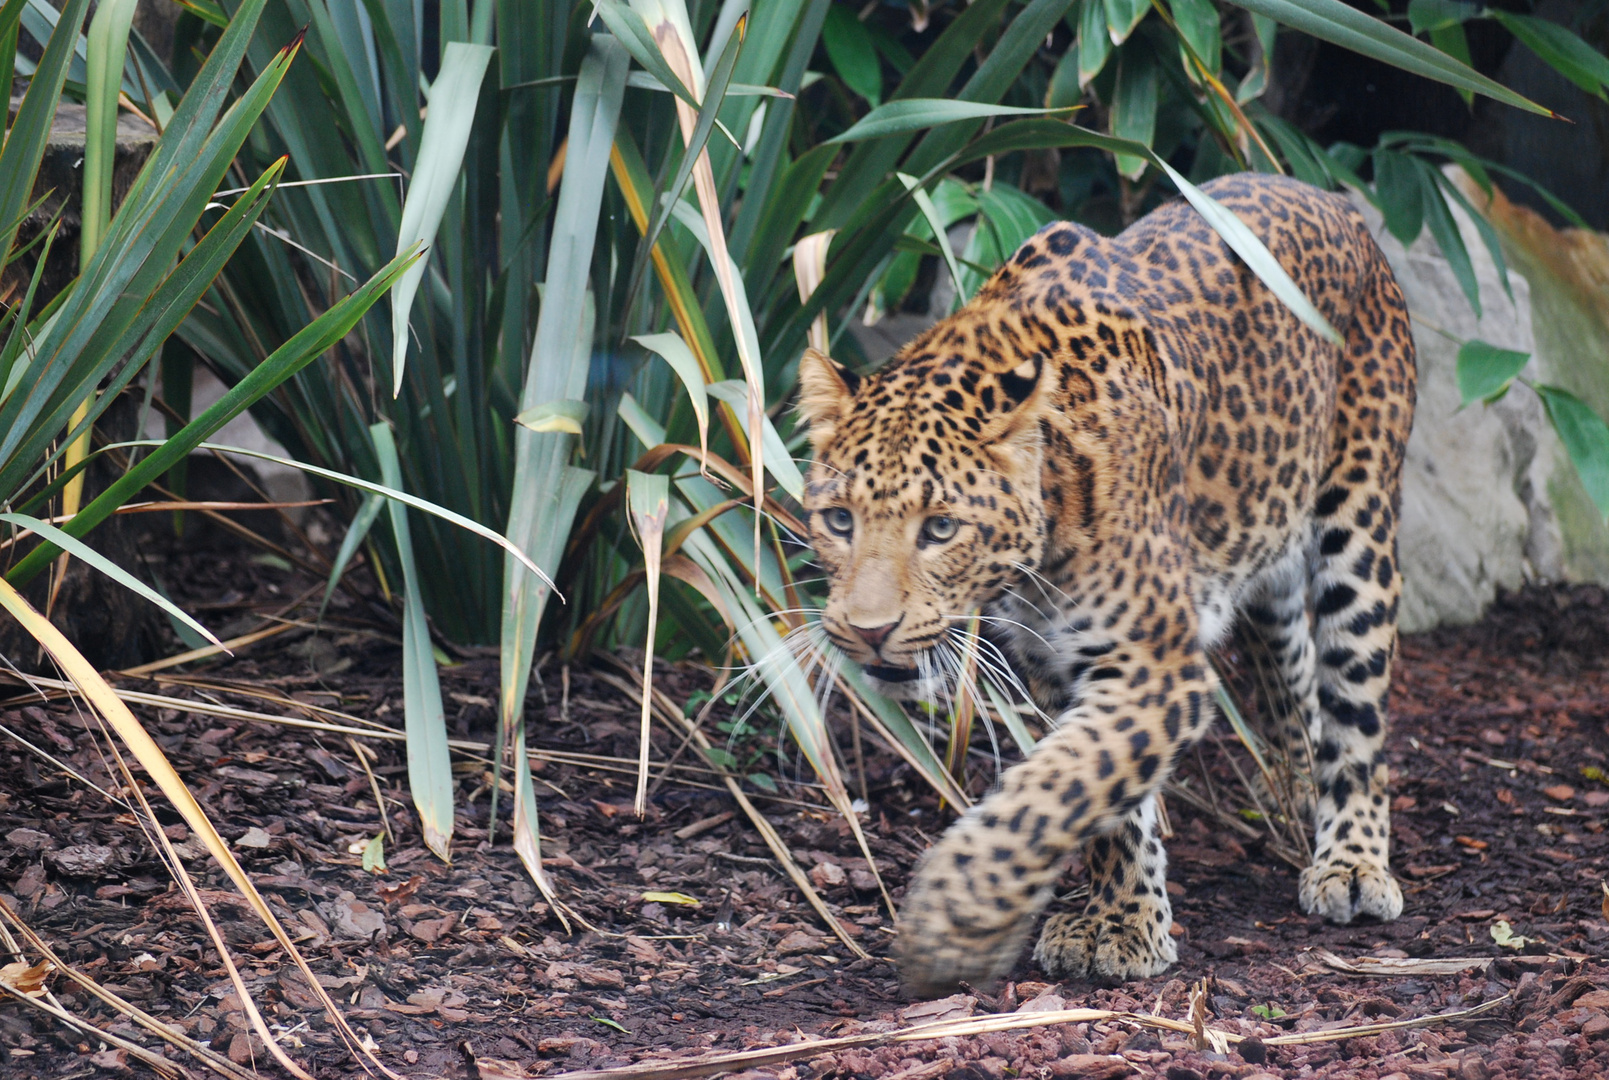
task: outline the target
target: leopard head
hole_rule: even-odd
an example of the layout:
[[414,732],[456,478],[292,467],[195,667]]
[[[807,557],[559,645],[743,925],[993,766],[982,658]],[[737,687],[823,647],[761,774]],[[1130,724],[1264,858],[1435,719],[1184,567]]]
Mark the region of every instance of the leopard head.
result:
[[801,359],[799,409],[816,453],[804,495],[811,541],[831,585],[820,626],[832,643],[895,697],[931,697],[934,680],[954,662],[953,646],[970,617],[1041,559],[1046,518],[1041,493],[1042,423],[1046,394],[1038,358],[999,374],[968,358],[910,352],[871,377],[859,378],[814,349]]

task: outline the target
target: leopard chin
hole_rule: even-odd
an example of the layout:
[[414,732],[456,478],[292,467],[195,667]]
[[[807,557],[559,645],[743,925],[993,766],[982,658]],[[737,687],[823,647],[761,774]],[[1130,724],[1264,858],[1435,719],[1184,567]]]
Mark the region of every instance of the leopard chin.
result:
[[900,667],[881,665],[862,665],[861,670],[867,681],[876,691],[889,699],[905,703],[931,705],[941,705],[953,693],[945,679],[937,675],[924,675],[919,667]]

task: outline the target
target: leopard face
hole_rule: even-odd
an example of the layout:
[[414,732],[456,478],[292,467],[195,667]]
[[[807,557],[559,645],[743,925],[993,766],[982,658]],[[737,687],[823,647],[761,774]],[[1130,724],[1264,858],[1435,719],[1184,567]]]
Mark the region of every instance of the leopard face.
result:
[[858,379],[813,349],[801,360],[801,413],[809,425],[816,453],[805,496],[812,543],[831,586],[820,624],[830,641],[894,697],[930,699],[958,659],[961,633],[972,616],[1026,568],[1036,565],[1043,549],[1045,512],[1039,488],[1042,467],[1040,361],[1028,361],[1009,372],[990,375],[961,355],[934,355],[929,362],[903,366],[889,376]]

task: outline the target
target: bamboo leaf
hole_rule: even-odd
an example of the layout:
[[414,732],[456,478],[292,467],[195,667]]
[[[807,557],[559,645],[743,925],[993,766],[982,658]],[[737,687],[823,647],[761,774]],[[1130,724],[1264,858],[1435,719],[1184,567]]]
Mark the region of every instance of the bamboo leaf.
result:
[[1122,45],[1150,10],[1150,0],[1104,0],[1107,28],[1111,43],[1115,46]]
[[[423,129],[418,158],[398,231],[396,254],[433,242],[458,179],[475,117],[480,87],[494,50],[490,46],[453,42],[446,45],[439,75],[432,87],[431,107]],[[412,264],[394,286],[392,295],[393,397],[400,395],[409,339],[409,312],[427,264],[423,259]]]
[[1464,342],[1457,355],[1456,375],[1463,406],[1479,401],[1490,403],[1497,401],[1506,393],[1514,380],[1530,359],[1529,353],[1500,348],[1478,339]]
[[1478,17],[1485,13],[1479,5],[1458,0],[1410,0],[1407,11],[1412,33],[1417,35],[1458,26],[1472,18]]
[[881,103],[882,85],[881,63],[867,29],[851,7],[835,2],[829,10],[822,32],[822,41],[828,56],[839,76],[847,87],[875,107]]
[[1419,173],[1426,223],[1452,270],[1474,312],[1479,316],[1482,311],[1479,283],[1461,233],[1436,182],[1434,169],[1420,159],[1410,158],[1411,163]]
[[[1149,50],[1131,48],[1121,53],[1110,118],[1111,130],[1114,136],[1150,147],[1155,133],[1158,99],[1158,75],[1155,63]],[[1146,168],[1146,158],[1134,155],[1120,154],[1115,157],[1119,173],[1130,180],[1138,180]]]
[[942,253],[956,290],[957,303],[963,304],[970,298],[946,231],[946,226],[931,198],[915,178],[900,172],[897,177],[910,193],[928,225]]
[[1605,100],[1605,87],[1609,85],[1609,59],[1564,26],[1533,16],[1494,10],[1492,16],[1541,59],[1587,93]]
[[1194,53],[1206,66],[1211,73],[1217,74],[1221,69],[1222,41],[1220,27],[1220,16],[1210,0],[1171,0],[1170,6],[1178,29]]
[[1341,346],[1343,339],[1300,289],[1272,254],[1241,220],[1225,207],[1190,183],[1167,163],[1153,154],[1152,161],[1166,173],[1190,203],[1287,308],[1312,330],[1334,345]]
[[1536,385],[1535,389],[1542,398],[1554,427],[1565,447],[1587,492],[1602,515],[1609,519],[1609,425],[1581,399],[1559,387]]
[[1107,30],[1107,19],[1104,0],[1083,0],[1080,7],[1077,44],[1077,80],[1080,91],[1087,86],[1103,69],[1112,51],[1112,42]]
[[1556,116],[1552,111],[1512,91],[1427,44],[1338,0],[1229,0],[1235,5],[1300,31],[1387,64],[1460,89],[1465,89],[1533,113]]
[[1422,177],[1411,158],[1394,150],[1380,149],[1374,152],[1375,187],[1388,230],[1405,246],[1412,244],[1422,230],[1426,197],[1422,189]]
[[1267,90],[1275,47],[1277,31],[1277,24],[1265,15],[1253,14],[1251,18],[1257,47],[1254,61],[1235,94],[1236,103],[1243,105],[1263,95]]
[[[414,556],[406,506],[393,500],[389,505],[392,531],[404,581],[403,636],[403,665],[406,737],[409,785],[414,805],[419,814],[423,841],[427,848],[450,866],[453,825],[454,788],[441,691]],[[380,421],[369,429],[385,485],[399,491],[403,485],[396,447],[389,425]]]

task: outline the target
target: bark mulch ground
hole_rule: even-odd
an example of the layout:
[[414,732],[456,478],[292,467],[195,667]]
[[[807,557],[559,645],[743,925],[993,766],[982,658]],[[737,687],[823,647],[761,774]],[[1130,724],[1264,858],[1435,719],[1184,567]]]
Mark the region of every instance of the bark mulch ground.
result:
[[[1609,848],[1609,601],[1600,589],[1538,589],[1503,598],[1482,624],[1404,640],[1393,694],[1394,864],[1407,893],[1404,917],[1389,925],[1330,926],[1297,912],[1295,871],[1260,843],[1172,799],[1171,882],[1181,961],[1164,976],[1119,987],[1051,982],[1024,958],[1008,983],[929,1004],[904,1001],[887,954],[893,925],[855,841],[765,726],[720,737],[743,771],[780,779],[748,790],[870,959],[857,959],[824,930],[714,775],[684,752],[639,821],[630,810],[637,742],[635,706],[592,672],[546,667],[529,703],[547,865],[566,902],[598,930],[567,933],[525,876],[503,833],[488,847],[486,768],[466,758],[457,770],[460,812],[451,867],[422,849],[399,744],[369,739],[393,832],[383,875],[363,871],[360,846],[381,829],[381,813],[354,748],[343,736],[173,708],[137,708],[345,1011],[390,1066],[407,1075],[547,1076],[665,1057],[868,1033],[975,1013],[1087,1006],[1188,1020],[1191,989],[1204,985],[1208,1026],[1256,1038],[1223,1055],[1195,1047],[1186,1035],[1111,1021],[849,1049],[742,1074],[746,1080],[1147,1077],[1175,1080],[1296,1076],[1542,1080],[1609,1075],[1609,934],[1603,885]],[[76,968],[232,1058],[273,1072],[200,926],[128,814],[82,781],[115,790],[104,747],[69,701],[22,702],[19,687],[0,687],[0,814],[0,897]],[[402,726],[400,647],[344,598],[323,634],[296,630],[229,659],[122,685],[193,702],[309,719],[329,709]],[[163,820],[209,900],[257,1001],[299,1061],[321,1077],[357,1071],[299,977],[175,817]],[[897,900],[910,866],[948,819],[905,765],[868,737],[863,822],[878,866]],[[107,1076],[145,1067],[14,1002],[0,1002],[0,1076]],[[282,567],[201,555],[187,556],[185,589],[211,600],[209,620],[227,633],[250,629],[252,611],[279,610],[313,581]],[[497,688],[496,658],[477,654],[441,671],[452,735],[486,740]],[[1268,1042],[1281,1036],[1449,1013],[1497,1000],[1476,1020],[1296,1046]],[[149,1043],[133,1026],[59,978],[53,985],[64,1006],[118,1033]],[[1336,970],[1332,956],[1353,963],[1464,958],[1464,970],[1357,975]],[[697,669],[664,670],[660,685],[680,702],[708,684]],[[1216,751],[1203,760],[1226,790],[1230,773]],[[673,738],[656,731],[655,761],[674,755]],[[980,754],[980,784],[994,767]]]

